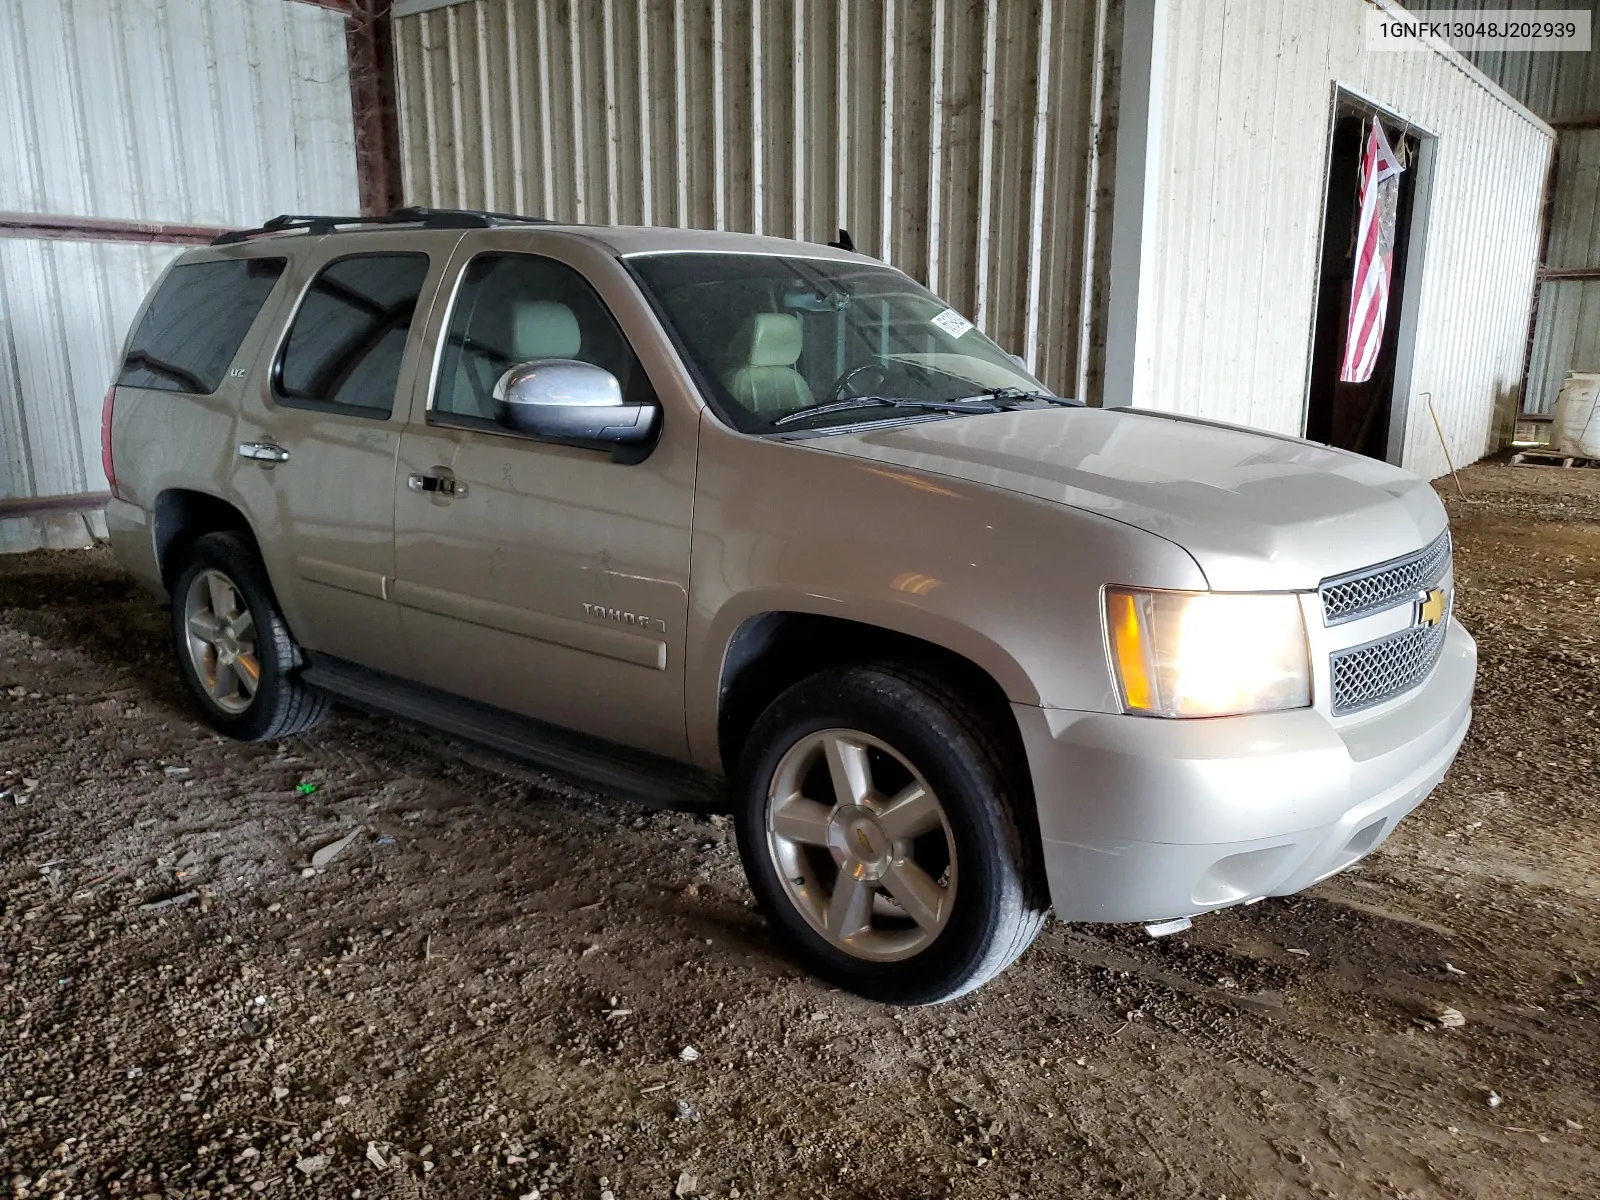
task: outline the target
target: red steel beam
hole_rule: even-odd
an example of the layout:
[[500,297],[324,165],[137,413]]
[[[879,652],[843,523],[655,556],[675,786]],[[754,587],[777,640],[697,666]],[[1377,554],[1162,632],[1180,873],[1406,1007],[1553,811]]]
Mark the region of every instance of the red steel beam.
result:
[[399,147],[390,10],[393,0],[293,0],[346,15],[346,39],[360,204],[362,215],[383,215],[402,205],[399,165]]
[[390,10],[393,0],[352,0],[347,19],[347,46],[359,192],[362,215],[384,215],[402,204],[399,162],[400,155]]
[[187,244],[206,244],[220,234],[228,231],[227,227],[217,226],[30,213],[0,212],[0,237],[26,239]]
[[0,519],[54,513],[94,511],[103,508],[111,498],[110,493],[87,493],[72,495],[0,499]]

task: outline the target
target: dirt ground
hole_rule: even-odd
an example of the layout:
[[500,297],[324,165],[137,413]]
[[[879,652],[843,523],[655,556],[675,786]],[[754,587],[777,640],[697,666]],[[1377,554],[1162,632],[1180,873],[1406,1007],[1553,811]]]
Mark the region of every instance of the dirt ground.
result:
[[[1444,488],[1458,535],[1459,610],[1482,652],[1477,714],[1465,751],[1439,791],[1368,862],[1305,895],[1201,918],[1189,933],[1155,942],[1133,928],[1051,926],[1015,969],[975,996],[942,1008],[895,1011],[826,989],[776,955],[747,895],[725,818],[645,810],[582,792],[389,722],[342,711],[315,733],[275,746],[227,744],[197,724],[169,661],[163,613],[98,550],[0,558],[0,1176],[17,1196],[559,1197],[563,1200],[658,1197],[1501,1197],[1600,1196],[1600,856],[1596,717],[1600,656],[1600,471],[1481,466],[1465,472],[1466,502]],[[311,854],[353,830],[348,848],[319,868]]]

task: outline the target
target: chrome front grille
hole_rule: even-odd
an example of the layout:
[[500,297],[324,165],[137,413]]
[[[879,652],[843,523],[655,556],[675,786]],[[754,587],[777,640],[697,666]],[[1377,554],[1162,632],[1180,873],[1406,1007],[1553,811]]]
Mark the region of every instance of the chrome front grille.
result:
[[1409,555],[1325,581],[1319,587],[1326,626],[1334,626],[1411,601],[1418,594],[1436,585],[1448,571],[1451,563],[1451,540],[1447,530],[1425,548]]
[[1342,716],[1389,700],[1421,684],[1431,672],[1442,652],[1448,627],[1448,614],[1436,624],[1415,626],[1364,644],[1330,654],[1331,702],[1333,716]]

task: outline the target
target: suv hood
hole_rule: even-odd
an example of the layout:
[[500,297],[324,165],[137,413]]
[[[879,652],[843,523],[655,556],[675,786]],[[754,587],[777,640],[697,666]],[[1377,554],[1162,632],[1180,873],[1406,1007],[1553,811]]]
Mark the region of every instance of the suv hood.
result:
[[1300,590],[1314,588],[1322,579],[1404,555],[1430,542],[1448,523],[1441,503],[1427,482],[1394,466],[1310,442],[1151,410],[1056,408],[964,417],[806,439],[810,448],[982,484],[1109,517],[1172,541],[1189,551],[1216,590]]

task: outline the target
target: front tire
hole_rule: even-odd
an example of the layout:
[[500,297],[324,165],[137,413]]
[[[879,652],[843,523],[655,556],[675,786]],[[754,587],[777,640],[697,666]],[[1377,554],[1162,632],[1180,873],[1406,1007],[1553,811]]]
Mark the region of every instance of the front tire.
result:
[[200,536],[186,554],[172,590],[172,633],[179,670],[190,693],[207,720],[216,730],[241,741],[273,740],[309,729],[325,717],[330,701],[303,685],[297,675],[303,659],[275,602],[263,568],[249,543],[238,533],[220,532]]
[[937,677],[896,665],[873,665],[826,670],[789,688],[758,718],[742,753],[735,786],[736,826],[743,865],[761,906],[791,953],[817,975],[843,988],[889,1004],[917,1005],[948,1001],[978,987],[1013,963],[1035,938],[1047,914],[1031,855],[1017,823],[1017,776],[989,726]]

